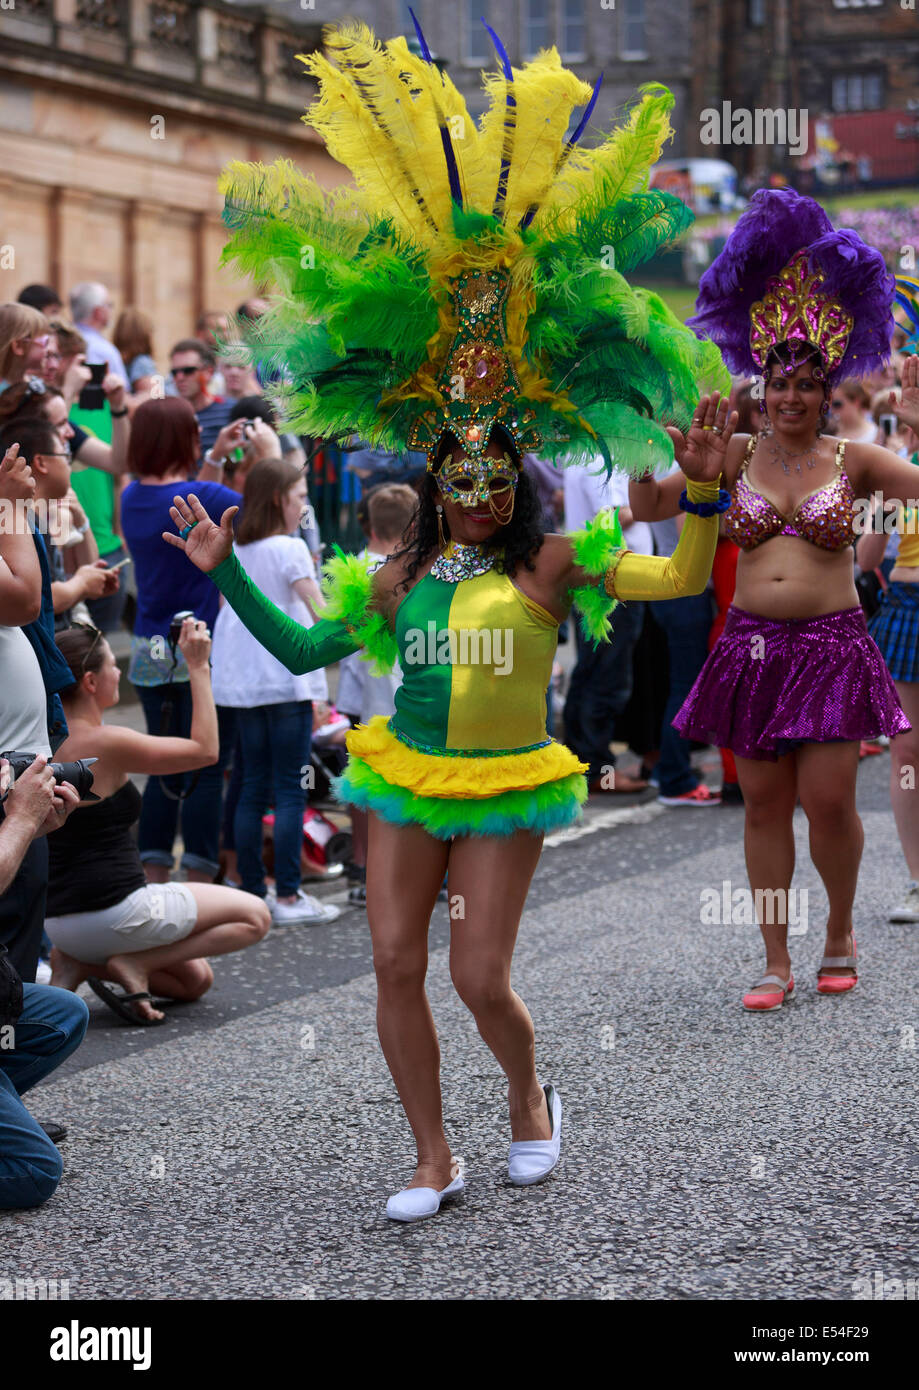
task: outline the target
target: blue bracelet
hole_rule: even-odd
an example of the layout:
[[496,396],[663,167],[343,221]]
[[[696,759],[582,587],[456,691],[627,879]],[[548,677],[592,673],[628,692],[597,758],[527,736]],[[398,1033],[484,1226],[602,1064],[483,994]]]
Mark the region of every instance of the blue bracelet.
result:
[[680,509],[686,512],[706,518],[716,514],[725,512],[731,505],[732,497],[731,493],[720,487],[717,501],[695,503],[689,500],[687,489],[680,494],[679,505]]

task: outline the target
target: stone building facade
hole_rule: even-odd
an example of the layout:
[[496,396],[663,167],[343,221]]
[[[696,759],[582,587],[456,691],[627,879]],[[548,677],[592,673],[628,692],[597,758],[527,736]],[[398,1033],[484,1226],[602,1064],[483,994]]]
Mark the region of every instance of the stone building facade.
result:
[[[322,25],[347,15],[366,20],[381,37],[413,33],[406,0],[278,0],[255,6],[216,0],[1,0],[0,25],[0,296],[8,300],[30,281],[49,282],[63,292],[79,280],[100,279],[112,290],[116,309],[133,304],[154,316],[160,358],[205,309],[231,309],[251,290],[217,265],[225,239],[217,182],[221,168],[232,159],[271,161],[285,155],[330,187],[347,176],[300,118],[315,92],[295,54],[320,47]],[[567,64],[592,84],[602,70],[605,79],[586,140],[602,135],[641,83],[661,80],[675,91],[677,137],[667,153],[684,154],[692,72],[690,46],[691,0],[424,0],[415,8],[431,48],[445,59],[474,116],[482,112],[481,70],[497,63],[480,15],[497,31],[515,65],[554,43]]]
[[[889,184],[919,182],[919,0],[692,0],[693,49],[698,59],[694,68],[687,135],[692,153],[726,158],[756,183],[765,183],[773,172],[804,188],[814,187],[814,170],[843,160],[853,168],[841,170],[846,182]],[[715,149],[700,140],[702,111],[728,102],[732,108],[794,110],[806,113],[809,136],[806,152],[797,157],[777,143],[744,145],[730,141]]]

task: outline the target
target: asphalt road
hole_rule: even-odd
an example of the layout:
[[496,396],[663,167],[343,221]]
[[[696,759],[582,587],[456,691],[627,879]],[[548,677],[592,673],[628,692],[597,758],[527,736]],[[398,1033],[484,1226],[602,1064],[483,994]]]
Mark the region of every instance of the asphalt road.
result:
[[144,1030],[121,1025],[92,998],[88,1040],[58,1074],[33,1094],[32,1110],[70,1125],[62,1187],[44,1208],[0,1218],[0,1276],[67,1279],[72,1299],[223,1299],[853,1299],[860,1278],[915,1279],[919,1272],[915,1106],[919,1024],[915,986],[919,928],[886,923],[906,877],[886,798],[887,755],[861,765],[859,799],[868,839],[855,916],[863,976],[855,992],[835,1000],[815,994],[825,899],[806,855],[806,825],[798,812],[799,888],[809,889],[807,928],[793,942],[799,996],[778,1014],[744,1014],[740,996],[762,969],[756,927],[702,924],[703,891],[744,885],[741,809],[664,810],[652,799],[595,806],[582,829],[555,838],[544,850],[521,928],[513,981],[536,1021],[538,1073],[558,1087],[565,1107],[562,1163],[546,1185],[514,1190],[505,1179],[509,1134],[501,1073],[448,981],[448,910],[438,906],[432,923],[429,992],[441,1039],[447,1131],[466,1173],[466,1198],[431,1221],[403,1227],[385,1219],[385,1199],[412,1175],[413,1142],[377,1043],[369,941],[364,912],[350,908],[328,927],[274,929],[259,947],[215,962],[215,989],[196,1005],[172,1007],[166,1027]]

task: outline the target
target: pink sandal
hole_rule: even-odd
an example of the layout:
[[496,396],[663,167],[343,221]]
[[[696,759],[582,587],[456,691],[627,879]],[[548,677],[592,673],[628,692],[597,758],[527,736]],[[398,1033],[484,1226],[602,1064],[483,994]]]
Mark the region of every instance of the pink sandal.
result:
[[[817,985],[817,992],[824,994],[833,994],[851,991],[856,985],[858,981],[858,976],[856,964],[856,943],[853,931],[851,935],[852,943],[852,956],[840,957],[824,957],[818,970]],[[851,968],[855,973],[851,976],[839,976],[823,975],[824,970],[832,968]]]
[[[760,979],[751,987],[751,991],[744,995],[742,1003],[745,1010],[752,1011],[770,1011],[781,1008],[787,999],[792,996],[795,986],[793,975],[790,975],[787,983],[778,976],[773,974],[767,974]],[[767,993],[757,994],[751,992],[763,984],[774,984],[780,987],[776,991]]]

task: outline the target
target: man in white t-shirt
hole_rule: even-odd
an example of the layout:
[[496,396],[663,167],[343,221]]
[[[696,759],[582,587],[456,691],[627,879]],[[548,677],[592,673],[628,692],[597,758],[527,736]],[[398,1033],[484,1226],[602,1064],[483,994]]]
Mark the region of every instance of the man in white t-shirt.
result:
[[[610,750],[616,721],[627,705],[632,691],[632,655],[643,626],[644,604],[640,602],[620,603],[611,615],[612,633],[609,642],[594,643],[582,628],[579,616],[574,624],[578,658],[571,677],[564,710],[565,742],[588,767],[588,783],[591,793],[619,793],[645,791],[648,782],[614,771],[616,757]],[[638,554],[654,553],[649,525],[633,521],[628,499],[628,477],[616,473],[607,481],[603,473],[603,460],[598,457],[588,466],[575,464],[564,469],[565,528],[569,533],[580,529],[605,508],[618,508],[626,546]]]

